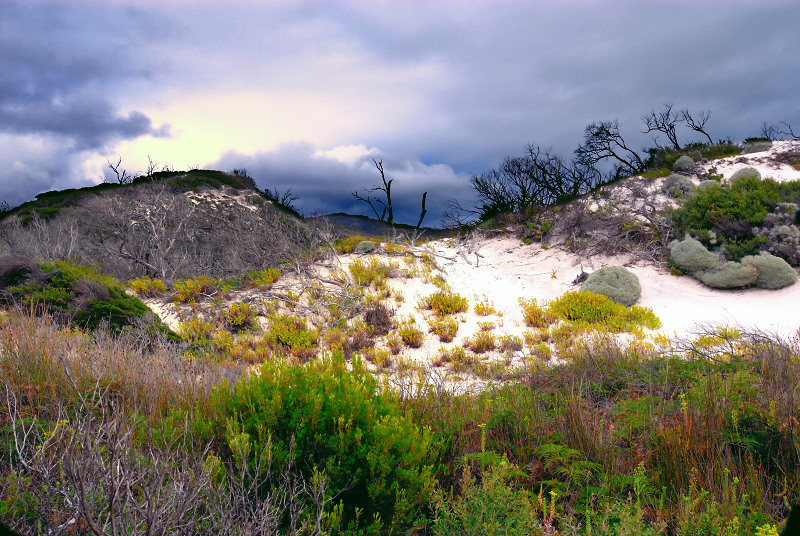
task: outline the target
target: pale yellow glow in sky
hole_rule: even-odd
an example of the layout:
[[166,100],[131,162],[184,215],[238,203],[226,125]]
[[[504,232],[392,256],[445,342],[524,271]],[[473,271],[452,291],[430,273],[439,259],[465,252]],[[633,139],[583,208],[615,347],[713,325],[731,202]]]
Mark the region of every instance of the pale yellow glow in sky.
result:
[[[375,105],[352,99],[337,98],[318,93],[313,94],[271,95],[255,92],[244,92],[236,94],[195,95],[173,102],[162,108],[141,110],[151,119],[155,128],[166,122],[171,125],[172,138],[154,138],[148,136],[121,142],[112,152],[122,157],[130,170],[141,171],[146,169],[149,156],[162,165],[168,164],[175,169],[186,169],[195,165],[203,166],[215,161],[228,151],[249,154],[274,149],[279,143],[298,142],[309,142],[324,152],[339,145],[343,139],[356,139],[367,137],[391,124],[391,119],[408,113],[413,106],[410,102],[397,102],[393,110],[377,110]],[[92,160],[100,168],[105,166],[106,156]],[[363,154],[370,152],[362,146],[354,152]],[[345,161],[354,159],[355,154],[349,154],[344,156]]]

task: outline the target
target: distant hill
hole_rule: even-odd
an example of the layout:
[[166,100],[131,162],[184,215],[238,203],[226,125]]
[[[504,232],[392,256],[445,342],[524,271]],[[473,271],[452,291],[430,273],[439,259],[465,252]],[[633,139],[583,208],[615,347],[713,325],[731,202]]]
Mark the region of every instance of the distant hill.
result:
[[[393,228],[384,222],[360,215],[352,215],[344,213],[333,213],[325,215],[306,218],[307,221],[318,221],[323,220],[332,224],[336,232],[345,235],[362,234],[370,236],[391,236]],[[424,236],[429,238],[434,237],[449,236],[450,230],[435,229],[427,227],[421,227],[421,233],[424,229]],[[410,234],[413,230],[415,226],[396,223],[395,228],[399,235],[401,233]]]

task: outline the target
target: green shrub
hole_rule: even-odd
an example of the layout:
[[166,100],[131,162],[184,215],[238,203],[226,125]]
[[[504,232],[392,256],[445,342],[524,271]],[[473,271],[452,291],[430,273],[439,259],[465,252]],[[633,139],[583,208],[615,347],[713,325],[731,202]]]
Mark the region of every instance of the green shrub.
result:
[[235,332],[250,328],[255,324],[258,313],[256,309],[249,303],[244,302],[240,303],[233,303],[222,311],[222,318],[227,328]]
[[339,254],[344,254],[353,253],[358,244],[364,241],[370,241],[370,238],[365,236],[359,235],[356,235],[344,238],[335,241],[334,246],[336,250]]
[[364,254],[369,253],[375,250],[375,242],[365,240],[358,243],[355,248],[354,252],[357,254]]
[[690,237],[686,237],[683,241],[674,241],[668,245],[670,252],[670,258],[675,265],[682,270],[691,273],[707,270],[712,270],[717,268],[720,262],[718,254],[708,251],[702,243]]
[[676,174],[671,174],[666,178],[661,187],[662,192],[671,197],[682,197],[694,191],[694,186],[691,180],[687,176]]
[[273,284],[278,281],[281,275],[280,271],[274,268],[270,268],[266,270],[256,270],[248,272],[245,283],[258,288],[262,290],[266,290],[272,287]]
[[449,317],[439,317],[429,320],[429,328],[430,332],[435,333],[441,342],[451,342],[454,338],[458,331],[459,323],[456,319]]
[[142,278],[138,278],[128,281],[128,287],[137,294],[148,297],[153,297],[161,295],[166,292],[166,285],[159,279],[152,279],[148,276]]
[[365,261],[361,259],[357,259],[350,263],[348,269],[355,280],[356,284],[363,286],[372,286],[376,288],[381,288],[386,285],[386,281],[398,272],[398,266],[397,262],[382,263],[377,257],[372,257]]
[[694,160],[690,157],[685,155],[680,157],[674,162],[673,167],[673,171],[686,173],[690,173],[694,171],[696,166]]
[[758,278],[758,270],[752,265],[729,261],[722,264],[716,268],[709,270],[700,271],[693,273],[696,278],[708,286],[713,288],[724,289],[746,287],[755,284]]
[[409,527],[418,523],[434,490],[434,464],[438,451],[430,430],[416,425],[404,411],[396,391],[380,389],[377,379],[365,370],[360,360],[353,361],[351,371],[340,353],[302,365],[291,365],[275,360],[260,365],[258,372],[237,383],[232,389],[217,388],[215,398],[217,435],[227,430],[228,439],[243,438],[255,446],[250,452],[260,452],[270,441],[276,461],[279,465],[287,460],[292,448],[298,467],[310,481],[315,471],[323,471],[330,485],[327,495],[343,506],[345,525],[357,517],[362,527],[374,522],[377,515],[383,525]]
[[481,354],[493,350],[497,347],[497,341],[495,335],[489,331],[482,331],[477,332],[472,336],[464,340],[463,346],[476,354]]
[[534,506],[525,490],[518,490],[506,481],[509,470],[505,466],[486,470],[479,485],[468,469],[464,470],[461,485],[461,492],[459,496],[448,497],[441,493],[436,496],[436,509],[433,524],[433,534],[437,536],[525,536],[545,534],[538,517],[544,513]]
[[581,285],[581,289],[603,295],[607,297],[612,301],[627,306],[633,305],[641,294],[641,287],[637,276],[622,266],[609,266],[596,271],[589,275]]
[[756,169],[752,167],[746,167],[740,169],[736,171],[731,175],[730,180],[732,182],[743,179],[754,179],[759,180],[762,178],[760,172]]
[[281,315],[274,318],[272,324],[263,337],[272,349],[279,352],[287,352],[303,361],[317,355],[319,334],[316,330],[309,329],[305,319],[290,315]]
[[545,328],[554,323],[557,319],[551,312],[539,305],[535,299],[526,300],[520,297],[519,302],[522,307],[524,320],[527,326],[537,328]]
[[217,281],[212,277],[204,275],[199,275],[194,278],[183,281],[179,281],[174,284],[173,289],[175,293],[173,300],[176,302],[195,302],[198,297],[202,298],[207,297],[213,294],[217,291]]
[[401,323],[398,330],[399,336],[403,343],[410,347],[415,348],[421,347],[424,340],[424,333],[416,325],[415,321],[412,318]]
[[442,291],[433,294],[419,301],[419,306],[422,308],[432,310],[439,316],[444,316],[461,312],[466,312],[469,308],[467,299],[462,297],[456,293],[446,291]]
[[650,329],[657,329],[661,324],[650,308],[634,306],[627,307],[609,300],[606,296],[589,291],[582,290],[578,292],[569,291],[549,304],[548,311],[555,316],[570,322],[583,323],[599,327],[603,327],[613,332],[627,331],[641,325]]
[[754,139],[746,141],[742,150],[742,154],[754,153],[767,151],[771,149],[773,144],[772,140],[766,139]]
[[104,324],[115,334],[148,314],[150,310],[137,298],[126,293],[123,285],[112,276],[103,274],[93,267],[84,266],[65,261],[43,262],[34,265],[13,259],[1,264],[7,268],[3,281],[15,282],[19,284],[0,286],[0,301],[12,302],[47,310],[56,315],[60,321],[69,322],[79,327],[93,330]]
[[797,272],[783,259],[762,251],[761,255],[744,257],[741,261],[743,265],[749,265],[754,267],[758,273],[756,284],[759,288],[774,289],[778,289],[786,287],[793,284],[797,281]]

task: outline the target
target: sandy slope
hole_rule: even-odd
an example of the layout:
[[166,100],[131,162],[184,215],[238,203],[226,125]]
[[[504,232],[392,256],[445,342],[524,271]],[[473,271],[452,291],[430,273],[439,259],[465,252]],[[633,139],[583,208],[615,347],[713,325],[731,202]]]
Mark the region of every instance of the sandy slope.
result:
[[[800,327],[800,283],[781,290],[748,289],[723,291],[709,288],[689,276],[675,277],[664,268],[623,257],[580,257],[556,247],[548,248],[539,243],[524,245],[512,237],[478,238],[467,244],[456,245],[453,240],[435,240],[414,251],[418,254],[426,252],[435,258],[438,271],[455,292],[469,300],[470,311],[456,316],[460,322],[456,340],[442,344],[434,334],[428,333],[420,349],[402,348],[401,357],[426,364],[433,362],[441,346],[450,349],[462,345],[465,339],[480,330],[478,322],[493,322],[495,336],[511,335],[520,336],[528,329],[524,324],[519,298],[534,298],[541,303],[580,287],[572,282],[582,271],[590,272],[609,265],[625,265],[637,275],[643,289],[637,305],[651,308],[663,323],[662,328],[651,335],[662,334],[672,338],[692,337],[702,325],[727,326],[766,331],[786,337],[795,337]],[[706,170],[712,167],[726,178],[742,167],[751,166],[759,169],[763,176],[783,181],[800,179],[800,172],[774,161],[774,154],[779,151],[800,150],[800,142],[777,142],[770,151],[729,158],[701,165]],[[427,332],[431,312],[418,309],[419,300],[437,291],[437,287],[420,277],[393,277],[389,282],[397,298],[388,300],[399,319],[414,318],[418,326]],[[173,328],[180,320],[172,305],[148,299],[148,304]],[[659,203],[672,202],[659,193],[660,180],[631,179],[646,186],[652,199]],[[475,304],[486,300],[497,310],[497,314],[481,317],[474,313]],[[486,361],[505,358],[498,351],[481,355],[480,359]],[[359,256],[345,255],[338,258],[343,268]],[[398,258],[378,254],[382,262],[401,262]]]

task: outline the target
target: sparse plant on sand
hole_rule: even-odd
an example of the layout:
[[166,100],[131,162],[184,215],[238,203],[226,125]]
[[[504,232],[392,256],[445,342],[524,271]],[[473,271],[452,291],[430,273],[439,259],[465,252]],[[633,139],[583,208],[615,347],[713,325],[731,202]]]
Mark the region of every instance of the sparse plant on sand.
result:
[[467,311],[469,307],[467,299],[462,297],[456,293],[448,291],[443,291],[432,294],[425,298],[421,299],[418,305],[421,308],[431,310],[439,316],[443,316],[450,315]]
[[459,322],[455,319],[451,317],[436,317],[428,321],[430,331],[436,334],[441,342],[451,342],[455,336],[458,330]]

